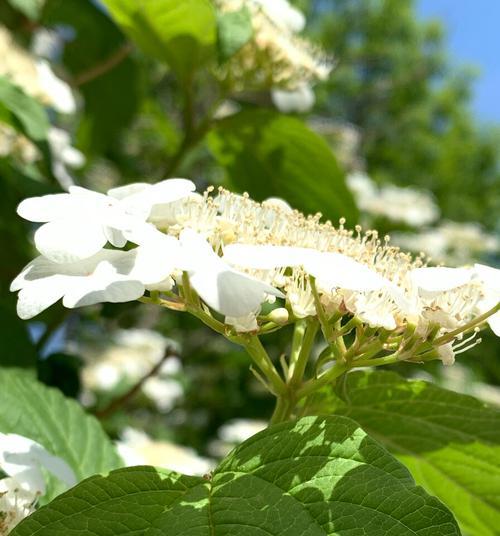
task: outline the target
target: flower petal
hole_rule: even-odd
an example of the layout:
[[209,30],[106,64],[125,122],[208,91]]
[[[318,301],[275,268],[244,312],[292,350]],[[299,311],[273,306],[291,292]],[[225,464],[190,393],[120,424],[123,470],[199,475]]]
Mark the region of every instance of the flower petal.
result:
[[292,267],[302,265],[306,256],[318,254],[315,250],[305,248],[285,246],[261,245],[233,244],[229,244],[224,249],[223,260],[232,265],[244,268],[259,269],[265,270],[283,267]]
[[500,299],[500,270],[486,265],[478,264],[474,264],[474,270],[476,274],[483,283],[486,288],[490,290],[490,293],[495,293]]
[[102,227],[99,222],[95,223],[79,219],[73,220],[67,219],[54,221],[44,224],[35,234],[35,244],[38,250],[46,257],[56,263],[69,263],[90,257],[95,254],[106,244],[107,240]]
[[500,311],[488,318],[487,322],[489,325],[494,334],[500,337]]
[[414,285],[426,293],[438,293],[447,291],[464,285],[470,282],[473,275],[473,271],[467,268],[432,267],[416,268],[410,272],[410,278]]
[[308,273],[316,278],[318,286],[329,291],[338,288],[347,290],[370,291],[391,287],[392,283],[367,266],[343,254],[331,252],[319,252],[315,255],[311,255],[304,259],[304,268]]
[[62,298],[68,285],[68,276],[58,275],[53,276],[29,282],[21,289],[18,295],[17,309],[17,313],[20,318],[26,320],[34,317],[55,303]]
[[259,310],[261,305],[268,294],[283,298],[283,294],[273,287],[245,274],[238,272],[225,263],[212,249],[208,242],[200,235],[189,229],[185,229],[181,234],[180,239],[184,252],[186,262],[190,267],[188,271],[191,284],[200,297],[212,308],[225,316],[237,318],[246,316]]
[[39,197],[34,197],[26,199],[19,204],[17,208],[17,213],[23,218],[29,221],[36,222],[46,222],[58,219],[69,217],[79,210],[78,200],[66,192],[58,194],[52,194]]
[[63,297],[63,306],[70,308],[92,305],[103,302],[120,303],[136,300],[144,294],[145,288],[143,283],[130,277],[119,274],[116,268],[111,262],[102,261],[91,275],[76,279]]

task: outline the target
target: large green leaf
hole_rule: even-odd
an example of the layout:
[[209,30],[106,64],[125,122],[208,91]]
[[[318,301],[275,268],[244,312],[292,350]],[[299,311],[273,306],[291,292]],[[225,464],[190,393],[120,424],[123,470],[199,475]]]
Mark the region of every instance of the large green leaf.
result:
[[214,8],[209,0],[143,0],[139,2],[135,0],[103,0],[114,18],[123,29],[142,49],[145,53],[161,61],[167,62],[181,78],[185,78],[198,66],[205,62],[213,53],[216,40],[216,18]]
[[[19,370],[0,369],[0,433],[14,433],[26,436],[40,443],[51,453],[64,459],[71,466],[79,480],[101,472],[106,472],[120,466],[121,462],[111,442],[105,434],[97,420],[84,412],[79,404],[72,400],[65,398],[58,390],[44,386],[27,373]],[[47,499],[59,493],[62,488],[52,480]]]
[[5,77],[0,76],[0,120],[5,121],[18,129],[29,138],[35,141],[42,141],[46,139],[49,126],[48,117],[42,105]]
[[85,152],[103,152],[115,143],[119,135],[132,121],[138,109],[142,90],[137,62],[127,52],[125,36],[101,9],[92,0],[48,0],[43,15],[43,24],[47,26],[64,25],[74,29],[75,37],[65,45],[63,60],[65,66],[72,74],[84,99],[84,113],[78,129],[78,145]]
[[368,436],[353,421],[340,417],[314,417],[275,426],[258,434],[233,451],[212,474],[204,478],[182,476],[145,467],[118,470],[105,477],[93,477],[64,494],[20,524],[11,536],[87,536],[139,534],[150,536],[170,535],[213,536],[301,535],[306,536],[343,535],[348,536],[459,535],[458,528],[451,513],[437,500],[415,486],[409,472],[382,447]]
[[312,413],[331,411],[354,419],[372,436],[379,440],[409,468],[417,482],[442,500],[455,514],[466,532],[471,535],[492,536],[500,532],[500,411],[485,405],[472,397],[445,390],[424,381],[408,381],[391,372],[379,372],[367,373],[357,372],[348,375],[341,390],[343,399],[332,397],[328,403],[311,408]]
[[331,150],[323,139],[312,131],[298,118],[283,115],[273,111],[248,109],[221,121],[209,135],[209,145],[218,162],[225,168],[229,182],[240,190],[248,191],[254,198],[261,200],[271,196],[282,197],[296,208],[307,213],[322,212],[327,219],[337,220],[341,217],[346,217],[351,224],[357,220],[357,211],[352,197],[345,184],[343,175]]

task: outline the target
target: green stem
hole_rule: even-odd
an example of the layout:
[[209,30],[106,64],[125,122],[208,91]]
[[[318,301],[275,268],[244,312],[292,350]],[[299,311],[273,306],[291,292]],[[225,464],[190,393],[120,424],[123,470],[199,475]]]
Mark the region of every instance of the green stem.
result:
[[286,398],[282,396],[278,396],[276,402],[275,408],[272,416],[270,420],[270,424],[275,424],[286,421],[289,416],[290,406],[289,402]]
[[287,388],[285,383],[277,371],[272,362],[265,349],[257,336],[253,335],[241,336],[237,338],[237,342],[243,346],[251,357],[257,366],[268,380],[273,388],[273,392],[277,396],[286,394]]
[[301,388],[297,390],[296,395],[297,401],[305,397],[334,381],[350,368],[346,363],[344,363],[337,361],[335,365],[323,373],[317,378],[312,379],[303,384]]
[[288,375],[289,380],[295,372],[296,367],[298,362],[301,350],[305,332],[306,332],[307,326],[306,320],[302,319],[295,323],[291,349],[289,362]]
[[299,353],[295,361],[290,364],[288,379],[289,388],[293,391],[302,381],[307,364],[309,360],[319,326],[319,324],[315,319],[311,318],[306,320],[306,327]]

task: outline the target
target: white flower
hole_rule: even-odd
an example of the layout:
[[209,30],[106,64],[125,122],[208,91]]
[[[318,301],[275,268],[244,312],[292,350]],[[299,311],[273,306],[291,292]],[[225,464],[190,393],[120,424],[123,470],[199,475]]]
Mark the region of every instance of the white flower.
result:
[[41,89],[48,97],[51,105],[54,109],[62,113],[71,114],[76,111],[76,102],[69,85],[55,75],[50,65],[46,60],[38,59],[36,62],[36,68]]
[[194,450],[165,441],[156,441],[152,439],[145,433],[131,428],[126,428],[123,433],[121,441],[117,442],[117,450],[127,466],[144,465],[150,465],[164,468],[184,474],[191,475],[203,475],[212,470],[215,464],[212,460],[198,456]]
[[45,105],[49,106],[62,113],[73,113],[76,109],[75,100],[69,85],[54,74],[50,65],[46,60],[36,58],[27,51],[17,45],[11,33],[4,27],[0,25],[0,55],[3,59],[0,63],[0,76],[6,76],[19,86],[28,94],[39,100]]
[[282,293],[273,287],[254,278],[233,269],[216,254],[208,242],[200,235],[190,229],[186,229],[181,232],[180,239],[183,250],[183,259],[185,263],[185,268],[189,275],[190,284],[202,299],[213,309],[226,316],[238,318],[257,312],[268,295],[279,297],[284,297]]
[[24,319],[32,318],[62,298],[64,307],[72,308],[104,302],[118,303],[134,300],[142,296],[145,290],[155,286],[168,278],[173,269],[173,260],[178,247],[176,239],[166,236],[168,247],[149,248],[143,245],[131,251],[102,250],[90,258],[73,263],[55,263],[42,256],[36,258],[24,268],[22,272],[11,284],[11,291],[20,290],[17,307],[18,315]]
[[271,89],[272,100],[277,109],[284,113],[305,113],[311,110],[315,102],[315,96],[314,92],[309,84],[303,83],[296,88],[291,90],[286,90],[278,88]]
[[0,479],[0,534],[7,534],[23,519],[31,514],[39,498],[46,493],[45,479],[42,469],[47,470],[69,487],[76,485],[76,477],[73,471],[64,460],[51,454],[40,444],[26,437],[15,434],[6,434],[0,433],[0,471],[6,474],[6,478]]
[[155,204],[171,202],[187,195],[194,189],[193,182],[181,179],[174,179],[164,181],[154,186],[141,184],[110,190],[110,195],[105,195],[82,188],[73,186],[68,193],[48,195],[26,199],[18,206],[18,214],[29,221],[38,222],[47,222],[35,232],[35,246],[44,256],[57,263],[70,263],[90,257],[98,252],[108,241],[115,247],[123,247],[127,241],[124,233],[142,227]]
[[218,433],[219,438],[225,442],[237,444],[242,443],[267,427],[267,423],[265,421],[245,419],[233,419],[219,428]]
[[382,216],[397,222],[403,222],[416,228],[434,222],[439,216],[439,210],[433,198],[429,193],[410,187],[404,188],[389,184],[378,187],[367,174],[359,172],[354,172],[347,177],[347,183],[354,195],[360,209],[374,216]]
[[495,253],[500,251],[500,241],[496,236],[486,233],[479,224],[470,222],[461,223],[450,221],[444,221],[434,228],[424,230],[418,234],[406,233],[395,233],[392,238],[395,244],[416,252],[423,252],[437,263],[448,263],[456,266],[470,263],[473,260],[480,257],[486,253]]
[[76,478],[73,471],[65,461],[58,457],[52,455],[40,444],[26,437],[15,434],[6,434],[0,433],[0,469],[8,476],[14,479],[20,488],[32,493],[41,495],[45,494],[45,480],[41,470],[43,468],[52,473],[69,487],[76,485]]
[[251,0],[262,7],[262,8],[267,15],[277,26],[295,33],[299,33],[305,28],[306,22],[304,14],[299,10],[291,5],[288,0]]
[[[485,313],[500,302],[500,270],[485,265],[477,264],[474,267],[476,275],[480,280],[482,282],[484,295],[482,299],[478,304],[478,307],[481,313]],[[494,333],[498,336],[500,336],[500,310],[488,318],[487,322]]]
[[65,131],[59,128],[51,127],[48,133],[48,140],[52,158],[52,172],[63,188],[67,189],[74,184],[73,179],[66,169],[67,166],[74,168],[81,168],[85,163],[85,157],[80,151],[72,147],[70,135]]
[[165,413],[171,410],[178,399],[183,395],[184,391],[181,384],[177,380],[155,376],[154,377],[148,378],[142,386],[142,391],[146,397],[150,399],[154,404],[159,412]]

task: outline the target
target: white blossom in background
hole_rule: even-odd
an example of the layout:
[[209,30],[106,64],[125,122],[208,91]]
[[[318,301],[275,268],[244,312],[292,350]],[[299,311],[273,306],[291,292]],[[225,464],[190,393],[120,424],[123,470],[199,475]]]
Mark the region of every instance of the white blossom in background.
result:
[[215,465],[214,461],[200,456],[192,449],[166,441],[160,440],[153,440],[144,432],[132,428],[128,428],[123,431],[121,440],[117,442],[117,449],[126,466],[149,465],[174,471],[182,474],[203,476],[211,471]]
[[267,422],[259,420],[247,419],[233,419],[220,427],[217,433],[217,439],[213,441],[209,444],[209,452],[214,456],[220,458],[224,457],[236,446],[263,430],[268,426]]
[[74,181],[67,168],[81,168],[85,163],[85,156],[78,150],[72,146],[72,141],[69,133],[62,129],[55,127],[50,127],[48,134],[48,141],[52,157],[52,172],[63,189],[67,190],[74,185]]
[[37,58],[19,46],[7,28],[0,26],[0,76],[4,76],[20,87],[28,94],[39,100],[42,104],[49,106],[62,113],[70,114],[76,112],[76,102],[69,85],[55,75],[50,65],[45,59]]
[[[87,393],[113,390],[122,385],[130,386],[136,383],[145,376],[163,359],[167,348],[176,348],[176,344],[155,331],[147,329],[131,329],[127,330],[118,330],[104,336],[93,336],[86,340],[70,345],[71,352],[83,357],[85,364],[82,373],[82,380],[83,386]],[[142,393],[153,402],[159,412],[169,412],[174,405],[184,394],[184,390],[177,377],[182,371],[181,360],[173,354],[165,360],[155,376],[148,378],[141,388]],[[84,398],[93,399],[87,396]]]
[[39,159],[41,155],[37,147],[27,138],[23,135],[19,133],[9,125],[0,122],[0,158],[8,157],[11,156],[17,159],[23,164],[28,165],[33,163]]
[[305,113],[311,110],[315,103],[315,95],[313,90],[309,85],[304,83],[298,86],[296,89],[288,90],[276,88],[271,90],[271,94],[272,100],[277,109],[284,113]]
[[377,186],[367,174],[359,172],[355,172],[347,176],[347,183],[355,198],[360,210],[374,217],[384,217],[395,222],[401,222],[413,227],[421,227],[437,220],[440,214],[438,207],[430,194],[412,187],[400,187],[393,185]]
[[75,473],[64,460],[51,454],[41,445],[26,437],[15,434],[6,434],[0,433],[0,469],[6,476],[0,479],[0,534],[7,534],[21,521],[33,512],[38,501],[46,492],[45,477],[42,470],[46,470],[55,476],[69,488],[77,483]]
[[461,223],[449,221],[445,221],[433,228],[425,229],[418,233],[392,233],[392,239],[395,244],[415,252],[423,252],[436,263],[446,263],[454,265],[466,264],[487,254],[494,254],[500,252],[500,239],[485,232],[483,228],[477,223]]
[[224,69],[219,70],[218,75],[223,78],[229,75],[232,82],[236,85],[235,89],[239,91],[257,89],[279,89],[293,91],[328,77],[332,68],[331,63],[320,50],[311,43],[297,34],[305,27],[305,16],[286,0],[217,0],[216,5],[223,12],[232,12],[247,8],[250,13],[253,32],[252,38],[230,60]]

